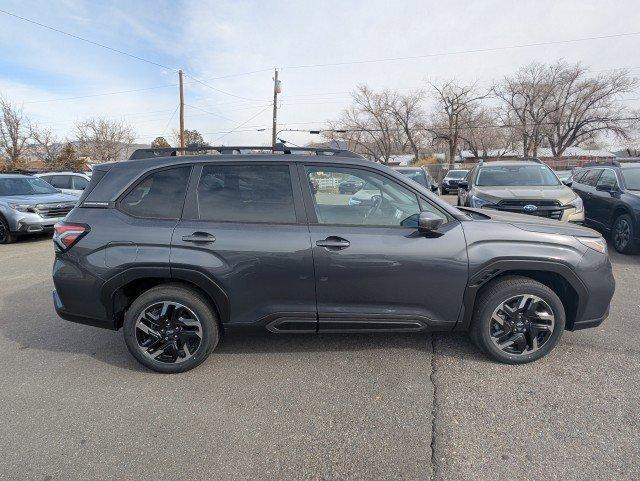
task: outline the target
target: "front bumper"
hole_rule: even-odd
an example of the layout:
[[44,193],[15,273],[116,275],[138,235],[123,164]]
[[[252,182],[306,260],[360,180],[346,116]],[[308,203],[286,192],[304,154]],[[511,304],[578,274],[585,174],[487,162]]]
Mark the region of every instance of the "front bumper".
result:
[[13,218],[10,222],[10,230],[15,233],[19,234],[53,232],[55,224],[63,220],[64,216],[60,217],[44,218],[37,214],[33,213],[20,213],[20,215]]

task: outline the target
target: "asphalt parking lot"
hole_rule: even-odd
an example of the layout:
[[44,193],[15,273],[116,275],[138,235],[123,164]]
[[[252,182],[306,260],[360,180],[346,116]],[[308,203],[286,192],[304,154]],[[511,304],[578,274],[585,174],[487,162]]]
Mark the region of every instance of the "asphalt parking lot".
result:
[[484,358],[463,335],[254,336],[225,338],[215,353],[199,368],[181,375],[159,375],[143,369],[127,352],[121,334],[64,322],[55,315],[50,297],[53,250],[50,239],[39,237],[0,248],[0,404],[0,479],[67,480],[146,479],[429,479],[464,480],[491,479],[640,480],[640,339],[638,313],[640,306],[640,258],[611,254],[617,285],[610,317],[600,328],[565,334],[552,354],[535,363],[519,367],[496,364]]

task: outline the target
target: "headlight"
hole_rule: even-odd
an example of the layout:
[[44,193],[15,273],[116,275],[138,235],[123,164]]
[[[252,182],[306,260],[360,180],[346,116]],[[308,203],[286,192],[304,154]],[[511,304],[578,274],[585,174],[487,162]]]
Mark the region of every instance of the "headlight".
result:
[[362,201],[358,199],[354,198],[350,198],[348,202],[348,205],[354,206],[352,205],[361,205],[362,203]]
[[8,204],[11,208],[20,212],[31,213],[35,213],[35,207],[31,205],[25,204]]
[[601,237],[597,238],[587,237],[576,237],[577,240],[584,245],[598,252],[605,254],[607,251],[607,245],[605,240]]
[[579,213],[583,211],[584,209],[583,202],[581,198],[582,197],[577,196],[574,200],[569,203],[569,205],[573,206],[575,209],[575,213]]
[[493,205],[494,203],[495,202],[485,199],[484,199],[475,195],[470,196],[470,201],[471,207],[476,208],[481,208],[487,205]]

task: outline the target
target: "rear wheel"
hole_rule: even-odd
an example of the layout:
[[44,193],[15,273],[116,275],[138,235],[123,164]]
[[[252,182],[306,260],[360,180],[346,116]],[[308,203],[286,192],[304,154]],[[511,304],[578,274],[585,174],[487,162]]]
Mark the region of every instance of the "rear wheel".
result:
[[123,329],[126,344],[130,352],[137,360],[150,369],[165,373],[175,373],[190,370],[204,361],[217,344],[219,339],[218,320],[210,303],[202,294],[189,288],[178,285],[164,285],[152,288],[138,297],[126,312]]
[[476,305],[470,333],[475,343],[489,356],[501,362],[512,364],[519,364],[534,361],[548,354],[554,347],[565,329],[565,312],[563,304],[553,290],[537,281],[524,277],[509,276],[496,281],[482,290]]
[[631,254],[636,251],[635,234],[635,230],[632,218],[627,214],[622,214],[615,219],[611,230],[611,239],[616,250],[621,253],[626,254]]
[[12,243],[16,241],[16,235],[12,234],[10,230],[7,222],[4,218],[0,216],[0,244],[8,244]]

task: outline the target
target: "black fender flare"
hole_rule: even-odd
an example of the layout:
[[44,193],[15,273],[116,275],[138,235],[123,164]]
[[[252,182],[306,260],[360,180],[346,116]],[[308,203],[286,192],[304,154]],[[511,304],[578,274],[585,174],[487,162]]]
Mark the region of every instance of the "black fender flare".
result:
[[480,289],[494,278],[511,271],[527,271],[552,272],[561,276],[576,292],[578,296],[578,306],[575,319],[581,319],[584,311],[584,300],[589,294],[586,286],[571,267],[563,263],[551,260],[515,260],[501,260],[490,262],[481,267],[470,277],[465,290],[462,307],[457,321],[454,327],[454,331],[467,331],[470,325],[476,298]]
[[220,285],[203,272],[194,269],[170,267],[169,265],[157,265],[155,266],[141,266],[131,267],[124,270],[106,281],[102,288],[100,297],[109,319],[113,319],[113,328],[117,329],[118,320],[116,317],[118,310],[116,306],[117,299],[116,294],[122,287],[134,281],[144,279],[165,279],[169,281],[182,281],[195,286],[201,290],[210,298],[218,312],[221,323],[228,322],[230,314],[230,305],[228,297]]

